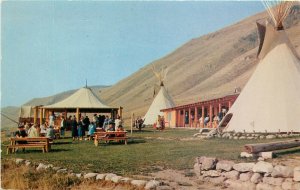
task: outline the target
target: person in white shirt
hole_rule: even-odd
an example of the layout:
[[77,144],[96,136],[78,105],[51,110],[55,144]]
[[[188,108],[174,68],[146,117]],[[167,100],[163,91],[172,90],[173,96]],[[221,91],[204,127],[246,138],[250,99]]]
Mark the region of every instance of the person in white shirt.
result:
[[39,137],[40,135],[40,130],[37,125],[31,125],[33,126],[29,129],[28,133],[28,137]]
[[49,126],[55,127],[54,126],[55,116],[53,111],[52,113],[49,117]]
[[60,131],[62,138],[65,134],[66,125],[66,121],[63,115],[62,118],[60,126]]
[[122,126],[122,121],[120,117],[121,116],[117,116],[117,117],[114,122],[115,122],[115,129],[116,129],[120,126]]

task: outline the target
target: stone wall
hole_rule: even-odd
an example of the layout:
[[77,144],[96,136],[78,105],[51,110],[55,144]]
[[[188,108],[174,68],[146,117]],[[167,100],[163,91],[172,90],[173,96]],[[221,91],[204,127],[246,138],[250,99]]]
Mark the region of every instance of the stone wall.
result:
[[202,156],[204,157],[197,157],[195,160],[194,171],[198,178],[203,181],[225,186],[231,189],[239,189],[243,188],[243,190],[300,190],[300,166],[293,168],[287,166],[279,165],[273,165],[269,162],[261,161],[254,163],[234,163],[233,161],[223,160],[219,160],[216,158]]
[[269,132],[262,133],[258,133],[252,132],[254,133],[249,133],[243,132],[245,133],[240,132],[236,132],[232,131],[222,133],[218,133],[217,130],[213,129],[208,129],[204,128],[206,129],[200,129],[199,133],[194,134],[193,137],[197,138],[206,139],[215,138],[213,137],[228,139],[242,140],[249,139],[247,140],[260,139],[268,139],[283,138],[287,138],[300,137],[300,134],[298,133],[267,133]]
[[136,189],[155,190],[172,190],[172,188],[168,186],[169,185],[164,183],[164,182],[153,179],[154,180],[135,179],[118,175],[113,173],[99,173],[89,172],[83,171],[79,173],[74,173],[73,170],[68,169],[57,166],[53,166],[52,164],[34,163],[33,163],[28,160],[17,158],[15,161],[17,165],[25,165],[28,167],[33,167],[38,171],[49,170],[53,170],[57,173],[68,175],[75,176],[82,179],[83,180],[87,179],[92,180],[100,180],[109,181],[115,183],[126,183],[130,184],[136,188]]
[[295,137],[299,137],[300,135],[300,134],[287,133],[283,134],[279,133],[244,133],[226,132],[222,134],[216,134],[215,136],[220,138],[233,139],[250,139],[248,140],[257,139],[269,139],[282,138]]

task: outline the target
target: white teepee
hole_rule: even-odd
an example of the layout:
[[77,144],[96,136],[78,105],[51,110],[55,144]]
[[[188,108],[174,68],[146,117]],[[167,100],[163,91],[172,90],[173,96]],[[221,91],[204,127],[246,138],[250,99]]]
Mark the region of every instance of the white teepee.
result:
[[[300,132],[300,122],[299,118],[300,114],[300,61],[282,26],[283,16],[279,16],[276,8],[272,8],[268,11],[274,15],[270,17],[275,20],[275,28],[270,24],[263,25],[257,24],[260,31],[261,44],[259,48],[258,57],[260,61],[255,71],[237,99],[228,112],[227,116],[230,120],[225,129],[227,131],[244,132]],[[290,6],[288,5],[280,11],[281,13],[285,12],[285,17]]]
[[144,117],[144,124],[147,125],[151,125],[155,123],[159,115],[163,116],[163,112],[162,112],[159,110],[170,108],[175,106],[175,104],[165,88],[164,85],[163,81],[166,75],[165,70],[161,70],[161,72],[159,73],[155,72],[153,67],[153,71],[156,77],[159,79],[160,83],[160,89],[158,93],[152,103]]

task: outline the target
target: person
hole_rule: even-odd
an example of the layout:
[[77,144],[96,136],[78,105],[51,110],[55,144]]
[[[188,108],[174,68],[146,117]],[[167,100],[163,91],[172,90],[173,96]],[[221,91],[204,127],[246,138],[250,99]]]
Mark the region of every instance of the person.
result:
[[[83,121],[84,125],[84,132],[87,131],[90,124],[90,120],[88,116],[86,116]],[[85,134],[84,133],[84,135],[85,135]]]
[[72,137],[73,141],[78,138],[77,123],[75,115],[74,115],[72,119],[71,125],[72,127]]
[[39,137],[40,135],[40,130],[38,126],[39,125],[34,125],[36,124],[32,125],[28,132],[28,137]]
[[40,126],[41,130],[40,135],[42,136],[46,136],[45,135],[47,131],[46,131],[48,127],[48,123],[46,120],[45,123],[41,125],[41,128]]
[[117,130],[118,132],[123,131],[124,131],[124,129],[122,125],[119,125],[117,128]]
[[210,120],[210,119],[209,115],[207,115],[204,120],[204,125],[207,126],[207,125]]
[[83,138],[83,128],[84,124],[83,121],[83,117],[81,117],[79,122],[77,123],[77,127],[79,140],[82,140]]
[[140,132],[143,126],[144,120],[140,117],[138,117],[136,121],[136,126],[139,130]]
[[[18,125],[18,129],[15,133],[15,137],[22,138],[24,138],[28,136],[25,130],[25,129],[24,125],[20,125],[19,127]],[[25,144],[28,142],[26,141],[19,141],[16,143],[21,144]],[[23,151],[25,150],[24,148]]]
[[160,125],[161,126],[161,130],[164,130],[165,126],[165,123],[164,116],[161,116]]
[[[118,126],[116,131],[119,132],[123,132],[124,130],[123,126],[121,125]],[[124,134],[116,134],[117,137],[124,137]]]
[[187,111],[185,114],[185,124],[189,124],[189,120],[188,113]]
[[108,126],[107,130],[105,131],[115,131],[114,123],[110,123]]
[[55,118],[55,116],[53,110],[52,113],[49,117],[49,126],[50,126],[54,127],[55,123],[54,124]]
[[60,134],[63,138],[65,134],[65,132],[67,123],[66,125],[66,121],[64,116],[63,115],[62,118],[60,126]]
[[219,118],[218,115],[215,115],[213,118],[213,127],[216,128],[217,127],[219,122]]
[[15,137],[21,138],[26,137],[28,136],[25,130],[25,126],[24,125],[20,125],[19,127],[18,125],[18,129],[15,133]]
[[204,123],[203,117],[200,117],[199,121],[200,127],[203,127]]
[[156,129],[159,130],[161,129],[161,116],[159,115],[157,116]]
[[46,137],[50,139],[54,139],[55,137],[54,130],[52,125],[51,125],[47,128]]
[[105,119],[103,123],[103,129],[105,129],[106,130],[109,123],[109,118],[106,114]]
[[91,136],[93,136],[96,130],[96,126],[94,122],[92,122],[89,124],[88,131],[88,139],[91,140]]
[[25,123],[24,127],[27,134],[28,134],[28,132],[31,127],[30,123],[26,122]]
[[99,126],[96,127],[103,127],[104,119],[105,121],[105,116],[103,115],[99,115],[98,119],[99,121]]
[[223,118],[223,113],[221,112],[220,111],[218,115],[219,121],[220,122]]
[[122,121],[119,115],[118,115],[115,120],[114,123],[115,123],[115,127],[118,128],[120,126],[122,126]]
[[97,127],[101,126],[99,124],[99,116],[98,118],[97,114],[94,114],[93,119],[92,117],[92,122],[94,122],[96,126]]

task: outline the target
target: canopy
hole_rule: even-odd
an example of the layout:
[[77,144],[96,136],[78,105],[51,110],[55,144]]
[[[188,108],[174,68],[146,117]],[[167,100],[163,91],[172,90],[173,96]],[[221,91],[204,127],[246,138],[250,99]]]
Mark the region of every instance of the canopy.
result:
[[100,100],[94,93],[91,89],[87,87],[83,87],[70,96],[63,100],[54,104],[50,105],[44,106],[44,108],[49,109],[55,109],[72,108],[89,109],[93,108],[97,109],[106,108],[111,109],[111,108],[100,101]]
[[33,108],[35,107],[29,106],[21,106],[19,114],[20,119],[21,118],[27,118],[34,117],[34,110]]

